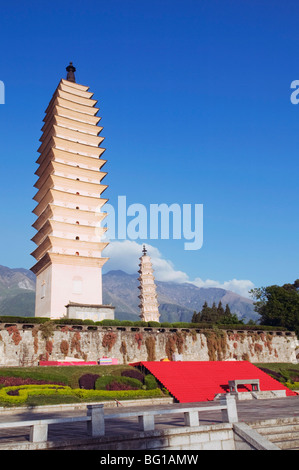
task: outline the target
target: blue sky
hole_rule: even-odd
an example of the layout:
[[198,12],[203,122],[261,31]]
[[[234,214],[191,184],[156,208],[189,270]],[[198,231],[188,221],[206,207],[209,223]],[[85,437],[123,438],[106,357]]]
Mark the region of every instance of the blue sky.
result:
[[[240,281],[239,289],[255,286],[293,282],[298,276],[298,181],[299,107],[290,103],[291,82],[299,78],[298,46],[299,42],[298,18],[299,6],[298,1],[238,0],[138,0],[57,1],[2,2],[0,20],[1,58],[0,79],[5,83],[5,104],[0,106],[1,138],[0,142],[1,200],[0,265],[29,268],[35,263],[30,254],[34,247],[31,239],[35,232],[31,225],[35,220],[32,214],[37,153],[45,109],[60,79],[65,77],[65,68],[71,59],[77,68],[77,83],[89,85],[99,103],[104,140],[108,189],[105,195],[115,205],[119,195],[125,195],[129,204],[204,204],[203,247],[196,251],[185,251],[183,240],[147,240],[155,258],[184,280],[197,280],[198,285],[224,285],[233,287],[233,280]],[[111,261],[107,268],[130,268],[128,254],[136,252],[136,243],[110,247]],[[145,240],[135,240],[140,246]]]

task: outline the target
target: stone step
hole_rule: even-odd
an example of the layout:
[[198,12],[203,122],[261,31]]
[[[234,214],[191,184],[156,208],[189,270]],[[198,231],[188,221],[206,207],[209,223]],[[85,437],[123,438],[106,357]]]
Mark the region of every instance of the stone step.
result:
[[299,433],[285,432],[280,432],[282,433],[278,433],[272,434],[273,433],[264,434],[258,433],[262,435],[272,442],[288,440],[299,439]]
[[286,428],[288,429],[283,430],[282,427],[277,428],[274,430],[271,426],[268,430],[264,429],[255,428],[257,432],[261,435],[265,437],[271,442],[275,444],[280,448],[286,450],[294,450],[299,447],[299,431],[292,431],[291,426]]
[[274,425],[265,427],[255,426],[253,428],[263,435],[287,433],[299,433],[299,424],[286,424],[284,425]]
[[267,438],[271,442],[278,446],[281,450],[294,450],[299,449],[299,426],[298,417],[293,418],[288,418],[276,421],[269,422],[263,421],[256,423],[252,424],[252,428],[256,430],[259,434]]
[[269,439],[269,440],[277,445],[280,449],[285,450],[294,450],[299,448],[299,438],[297,439],[286,440],[280,441],[273,441]]

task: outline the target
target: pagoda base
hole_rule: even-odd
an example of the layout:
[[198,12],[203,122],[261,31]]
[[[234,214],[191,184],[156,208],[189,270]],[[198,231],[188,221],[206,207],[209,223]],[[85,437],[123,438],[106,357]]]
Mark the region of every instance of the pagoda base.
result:
[[72,319],[88,320],[97,321],[101,321],[107,319],[114,319],[115,307],[108,305],[92,305],[82,304],[70,302],[66,307],[67,311],[67,318]]

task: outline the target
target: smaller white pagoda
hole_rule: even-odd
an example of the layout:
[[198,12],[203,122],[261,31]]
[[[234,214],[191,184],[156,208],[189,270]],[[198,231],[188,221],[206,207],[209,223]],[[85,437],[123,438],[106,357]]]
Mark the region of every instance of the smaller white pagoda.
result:
[[140,295],[138,296],[141,302],[139,306],[140,310],[140,317],[142,321],[154,321],[159,322],[160,313],[159,313],[155,281],[151,260],[150,256],[147,253],[145,246],[143,246],[143,254],[140,258],[139,271],[138,271],[140,275],[138,279],[140,282],[139,288],[140,290]]

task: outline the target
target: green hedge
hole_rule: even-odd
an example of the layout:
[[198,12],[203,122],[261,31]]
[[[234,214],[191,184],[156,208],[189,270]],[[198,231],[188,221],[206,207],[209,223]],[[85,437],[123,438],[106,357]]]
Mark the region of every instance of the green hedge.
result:
[[54,319],[39,317],[24,317],[4,316],[0,316],[0,323],[21,323],[42,324],[48,322],[59,325],[59,324],[70,325],[83,325],[106,326],[117,326],[140,327],[163,328],[183,328],[212,329],[216,328],[228,330],[230,329],[239,330],[245,330],[286,331],[287,329],[283,327],[275,327],[264,325],[253,325],[231,324],[214,324],[206,322],[202,323],[174,322],[175,323],[165,322],[150,322],[138,321],[120,320],[116,319],[112,320],[104,320],[99,322],[95,322],[91,320],[69,319],[68,318]]
[[0,316],[0,322],[3,323],[22,323],[41,324],[50,321],[50,318],[40,317],[28,317],[8,316]]
[[[5,387],[0,390],[0,405],[24,405],[30,396],[60,396],[63,403],[63,396],[72,396],[84,401],[104,401],[104,400],[144,398],[157,397],[162,397],[163,395],[160,389],[150,390],[126,390],[116,391],[96,390],[74,389],[70,387],[47,384],[48,385],[29,385]],[[17,395],[11,395],[8,393],[17,393]]]
[[287,387],[291,390],[293,390],[298,391],[299,389],[299,382],[289,383],[291,382],[286,382],[285,385]]
[[[24,404],[27,400],[29,396],[36,395],[72,395],[74,390],[67,386],[60,386],[48,384],[46,385],[29,385],[15,386],[5,387],[0,390],[0,402],[6,404],[17,405]],[[8,393],[14,393],[12,392],[19,393],[16,395],[11,395]]]
[[164,395],[160,389],[150,390],[124,390],[118,391],[96,390],[90,390],[74,389],[75,395],[83,399],[104,400],[124,399],[145,398],[157,397],[161,397]]

